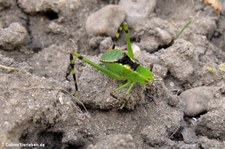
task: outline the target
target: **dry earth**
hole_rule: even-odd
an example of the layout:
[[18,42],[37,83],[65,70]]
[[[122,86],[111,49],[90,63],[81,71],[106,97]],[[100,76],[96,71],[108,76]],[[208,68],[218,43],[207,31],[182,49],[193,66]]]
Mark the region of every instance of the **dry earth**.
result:
[[[220,11],[215,11],[212,7],[197,0],[188,1],[182,0],[92,0],[0,0],[0,144],[1,148],[28,148],[65,149],[73,148],[82,149],[187,149],[225,149],[225,143],[225,19],[225,7]],[[130,94],[126,95],[124,90],[117,92],[112,91],[124,82],[112,79],[77,59],[75,66],[77,72],[79,93],[73,96],[74,88],[72,77],[66,80],[66,73],[69,63],[69,52],[76,50],[97,63],[101,54],[112,46],[112,40],[118,27],[125,19],[128,23],[135,56],[141,64],[149,68],[152,66],[152,70],[156,78],[152,84],[144,87],[136,85]],[[172,45],[171,43],[177,32],[192,18],[192,23]],[[123,33],[118,44],[118,48],[125,49],[126,45]],[[225,2],[221,0],[221,6],[225,6]]]

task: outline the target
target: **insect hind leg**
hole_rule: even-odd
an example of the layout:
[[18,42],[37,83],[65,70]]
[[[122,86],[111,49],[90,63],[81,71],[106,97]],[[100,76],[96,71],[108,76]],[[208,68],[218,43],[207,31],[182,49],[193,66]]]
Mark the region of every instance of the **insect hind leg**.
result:
[[113,44],[112,49],[114,49],[118,39],[119,39],[121,32],[124,30],[126,38],[127,48],[128,52],[128,56],[133,60],[135,60],[132,48],[130,39],[129,28],[127,22],[123,22],[119,27],[115,36],[113,39]]
[[117,32],[115,36],[114,38],[113,36],[113,44],[112,49],[114,49],[117,42],[119,38],[121,33],[123,30],[123,24],[122,22],[117,30]]
[[70,54],[70,67],[73,78],[74,82],[75,90],[75,92],[78,91],[78,87],[77,82],[75,71],[74,65],[75,65],[74,59],[72,54]]
[[67,81],[70,81],[70,79],[68,78],[72,70],[71,67],[70,63],[67,68],[66,74],[65,77]]

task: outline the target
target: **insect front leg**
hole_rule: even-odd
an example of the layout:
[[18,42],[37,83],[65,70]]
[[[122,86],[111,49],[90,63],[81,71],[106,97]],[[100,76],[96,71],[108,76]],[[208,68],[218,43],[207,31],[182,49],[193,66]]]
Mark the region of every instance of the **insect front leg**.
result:
[[68,78],[71,72],[71,65],[69,64],[67,68],[66,75],[65,76],[66,80],[70,81],[70,79]]
[[132,89],[136,83],[134,82],[132,82],[129,87],[126,93],[127,94],[129,94]]
[[130,85],[130,81],[127,81],[126,83],[120,86],[113,91],[117,92],[126,87]]
[[129,94],[132,89],[136,83],[136,82],[127,81],[126,83],[120,86],[113,91],[117,92],[120,91],[120,90],[129,86],[128,91],[127,89],[126,94]]

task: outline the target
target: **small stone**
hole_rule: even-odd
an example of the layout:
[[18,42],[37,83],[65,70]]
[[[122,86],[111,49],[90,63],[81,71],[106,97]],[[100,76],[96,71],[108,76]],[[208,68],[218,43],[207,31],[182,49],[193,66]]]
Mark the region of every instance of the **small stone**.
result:
[[17,99],[10,99],[9,102],[12,106],[15,106],[19,103]]
[[197,142],[197,137],[195,132],[193,128],[184,128],[182,132],[181,133],[183,137],[185,143],[189,144],[193,144]]
[[108,37],[106,38],[100,42],[100,51],[104,52],[110,48],[112,47],[112,41],[111,37]]
[[[50,16],[49,20],[54,19],[64,19],[61,17],[64,17],[72,14],[73,16],[74,14],[74,9],[75,11],[79,9],[85,9],[83,4],[87,5],[86,2],[79,0],[40,0],[38,2],[35,0],[18,0],[18,6],[27,14],[35,15],[36,14],[46,15],[47,13],[47,19],[48,17],[48,13],[53,14],[53,16]],[[91,1],[90,0],[89,5],[94,4],[95,4],[95,1]]]
[[159,39],[158,39],[160,43],[164,45],[168,45],[173,39],[172,35],[170,35],[167,31],[157,27],[155,30]]
[[168,69],[164,66],[158,64],[154,64],[153,67],[152,71],[153,73],[154,74],[161,77],[161,78],[165,78],[168,71]]
[[91,38],[88,43],[89,47],[92,47],[90,48],[94,49],[98,48],[100,43],[103,39],[103,37],[99,36],[95,36]]
[[23,10],[24,11],[29,14],[34,14],[38,12],[46,12],[47,10],[51,10],[55,12],[56,12],[60,11],[58,9],[58,5],[62,2],[64,1],[57,1],[57,2],[52,0],[48,0],[48,1],[43,0],[39,1],[39,4],[38,2],[37,4],[35,0],[28,0],[30,1],[24,0],[19,0],[18,3],[19,5]]
[[134,55],[139,52],[141,52],[141,50],[139,46],[137,44],[133,43],[131,44]]
[[144,50],[148,51],[149,53],[153,53],[157,50],[159,46],[159,42],[158,41],[155,37],[147,36],[143,36],[143,37],[140,42],[141,48]]
[[125,13],[123,9],[119,6],[115,5],[109,5],[105,7],[104,7],[96,12],[89,16],[86,23],[86,29],[87,33],[91,36],[93,35],[95,36],[100,35],[115,36],[116,33],[118,28],[125,18]]
[[26,42],[26,36],[27,38],[28,34],[25,27],[24,27],[18,23],[13,23],[11,24],[10,24],[8,28],[4,28],[0,30],[0,47],[3,47],[4,49],[11,50],[21,45]]
[[85,139],[82,135],[82,133],[80,133],[78,129],[74,128],[73,128],[69,130],[64,133],[64,137],[62,139],[62,143],[67,144],[68,144],[68,143],[73,145],[74,146],[83,146],[85,143]]
[[145,19],[149,16],[149,14],[153,12],[155,8],[156,4],[156,0],[150,0],[152,1],[146,0],[122,0],[119,2],[119,6],[120,6],[125,10],[126,14],[126,19],[129,25],[132,26],[133,26],[142,19],[144,20]]
[[199,114],[205,111],[207,111],[207,103],[208,103],[210,99],[212,99],[214,95],[213,92],[215,89],[215,87],[198,87],[196,88],[190,89],[185,91],[181,93],[180,98],[184,103],[184,111],[185,115],[190,116],[194,116]]
[[149,145],[154,147],[155,146],[161,146],[165,144],[166,140],[167,132],[165,126],[161,125],[151,125],[149,126],[144,128],[141,133],[142,137],[147,144],[149,144]]
[[171,26],[171,24],[167,21],[157,17],[153,17],[153,18],[142,20],[144,21],[139,21],[133,28],[134,31],[133,36],[141,38],[140,39],[140,46],[142,50],[145,50],[151,53],[158,51],[161,48],[169,44],[175,35],[176,31],[177,32],[175,28]]

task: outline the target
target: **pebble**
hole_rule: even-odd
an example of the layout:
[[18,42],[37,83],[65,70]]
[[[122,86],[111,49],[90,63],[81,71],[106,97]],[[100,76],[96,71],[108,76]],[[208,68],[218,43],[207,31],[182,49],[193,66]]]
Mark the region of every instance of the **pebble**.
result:
[[9,27],[1,29],[0,32],[0,47],[3,47],[3,49],[10,50],[14,49],[14,48],[19,46],[23,44],[24,42],[25,44],[26,39],[28,35],[28,34],[25,27],[16,22],[17,23],[13,23],[9,25]]
[[111,37],[108,37],[106,38],[100,42],[100,51],[104,52],[110,48],[112,47],[113,43]]
[[156,0],[124,0],[120,0],[119,5],[120,6],[125,10],[126,14],[126,19],[128,23],[130,26],[134,26],[137,23],[142,19],[146,19],[149,15],[151,13],[154,11],[156,4]]
[[181,133],[183,137],[185,143],[190,144],[195,144],[197,140],[197,137],[195,132],[193,128],[184,128]]
[[161,125],[151,125],[149,126],[144,128],[141,133],[142,138],[144,139],[147,144],[149,144],[149,145],[154,147],[155,146],[162,146],[166,141],[167,132],[165,126]]
[[141,52],[141,50],[139,46],[137,44],[133,43],[131,45],[134,55],[135,54],[139,52]]
[[168,70],[166,67],[159,64],[154,64],[152,70],[153,74],[154,74],[161,77],[161,78],[165,78],[167,74]]
[[202,113],[202,112],[207,111],[207,104],[209,101],[209,100],[213,98],[213,92],[215,89],[215,87],[208,87],[204,86],[202,87],[198,87],[190,89],[185,91],[180,94],[180,98],[184,103],[184,112],[186,116],[195,116]]
[[[18,0],[18,6],[27,14],[33,15],[37,14],[46,16],[47,14],[47,18],[51,20],[56,19],[61,20],[59,19],[68,18],[66,17],[72,15],[74,16],[75,11],[80,11],[80,9],[84,10],[87,5],[95,4],[97,2],[93,1],[87,2],[86,1],[78,0],[39,0],[38,2],[35,0]],[[50,17],[48,17],[48,15],[49,13],[50,15]],[[51,15],[52,13],[53,15],[52,17]]]
[[156,28],[155,29],[156,33],[158,37],[159,42],[164,45],[168,45],[173,39],[172,35],[170,35],[167,31],[162,29],[158,27]]
[[55,1],[55,2],[51,0],[47,1],[43,0],[39,1],[39,3],[35,3],[37,2],[34,0],[19,0],[18,3],[18,4],[23,10],[24,11],[29,14],[34,14],[38,12],[44,12],[48,10],[52,10],[52,11],[56,12],[60,11],[58,9],[58,6],[63,2],[61,1]]
[[[89,47],[92,47],[90,48],[95,49],[99,47],[100,43],[103,39],[103,37],[99,36],[95,36],[91,38],[88,42]],[[109,36],[109,38],[110,38],[110,37]]]
[[105,35],[114,37],[120,24],[125,20],[125,12],[120,6],[114,5],[108,5],[106,6],[94,13],[89,16],[86,22],[86,30],[89,36]]

